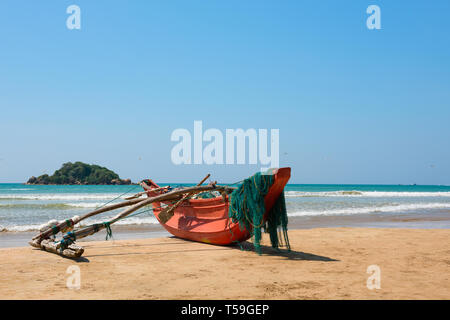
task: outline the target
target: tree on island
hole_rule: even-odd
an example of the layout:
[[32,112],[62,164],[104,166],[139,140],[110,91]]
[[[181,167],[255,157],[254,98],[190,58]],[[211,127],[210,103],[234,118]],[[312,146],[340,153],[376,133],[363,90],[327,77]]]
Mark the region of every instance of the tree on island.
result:
[[64,164],[59,170],[56,170],[52,176],[45,174],[38,177],[31,177],[26,184],[40,184],[45,185],[52,184],[59,185],[63,184],[70,185],[128,185],[132,183],[130,179],[123,180],[114,172],[104,167],[86,164],[82,162],[77,162],[73,163],[69,162]]

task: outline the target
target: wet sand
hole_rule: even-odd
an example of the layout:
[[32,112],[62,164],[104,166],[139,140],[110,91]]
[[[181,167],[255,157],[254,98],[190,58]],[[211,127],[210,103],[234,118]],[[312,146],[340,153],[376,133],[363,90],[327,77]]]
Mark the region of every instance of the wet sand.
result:
[[[0,249],[0,299],[450,299],[450,229],[392,229],[370,228],[316,228],[289,231],[293,251],[279,253],[265,246],[261,257],[252,251],[243,251],[238,247],[223,247],[187,241],[171,237],[125,240],[84,242],[85,252],[82,258],[75,260],[68,259],[30,247]],[[65,272],[71,266],[79,267],[81,274],[80,289],[68,289],[66,280],[71,276]],[[367,280],[372,275],[366,272],[371,265],[377,265],[381,272],[379,289],[370,290],[367,286]],[[243,249],[251,249],[251,244],[246,242]],[[267,245],[268,239],[265,235],[264,241]]]
[[[417,214],[367,214],[310,216],[298,217],[289,217],[289,230],[301,229],[324,228],[349,227],[372,228],[408,228],[431,229],[450,229],[450,215],[447,211],[430,214],[429,213]],[[144,224],[140,225],[116,225],[112,226],[113,236],[115,240],[158,238],[172,236],[159,224]],[[37,234],[37,230],[33,232],[0,232],[0,248],[21,247],[28,246],[29,240]],[[80,241],[100,241],[105,239],[106,235],[105,230]]]

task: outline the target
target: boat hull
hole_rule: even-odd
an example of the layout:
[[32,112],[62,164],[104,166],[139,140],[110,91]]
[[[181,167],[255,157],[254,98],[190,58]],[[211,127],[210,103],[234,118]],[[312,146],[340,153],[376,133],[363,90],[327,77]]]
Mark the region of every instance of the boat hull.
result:
[[[227,245],[249,239],[251,230],[241,229],[238,223],[233,223],[228,216],[229,210],[229,202],[227,197],[225,200],[221,196],[216,198],[206,199],[191,199],[183,203],[174,210],[174,214],[166,223],[162,223],[159,218],[162,208],[162,202],[157,202],[153,203],[153,211],[157,219],[166,230],[177,237],[194,241],[219,245]],[[283,190],[290,177],[290,168],[281,168],[279,169],[273,169],[274,181],[264,199],[266,211],[263,218],[267,220],[267,215]],[[158,187],[155,183],[152,187]]]

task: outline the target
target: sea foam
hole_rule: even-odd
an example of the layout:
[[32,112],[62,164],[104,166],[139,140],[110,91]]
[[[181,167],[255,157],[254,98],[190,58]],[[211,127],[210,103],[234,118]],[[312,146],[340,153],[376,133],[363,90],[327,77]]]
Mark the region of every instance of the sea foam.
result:
[[107,193],[109,194],[91,194],[87,193],[83,194],[66,194],[62,193],[60,194],[57,193],[53,194],[0,194],[0,200],[54,200],[71,201],[94,200],[99,200],[109,201],[115,199],[123,199],[130,195],[113,194]]
[[339,215],[369,214],[372,213],[383,213],[404,212],[416,210],[433,209],[450,209],[450,203],[412,203],[410,204],[386,205],[352,208],[327,209],[321,210],[300,210],[292,211],[288,210],[288,215],[293,217],[298,216],[316,216]]
[[285,196],[289,198],[300,197],[378,197],[376,198],[383,197],[450,197],[450,192],[395,192],[373,191],[353,191],[341,190],[339,191],[315,192],[289,191],[285,191]]

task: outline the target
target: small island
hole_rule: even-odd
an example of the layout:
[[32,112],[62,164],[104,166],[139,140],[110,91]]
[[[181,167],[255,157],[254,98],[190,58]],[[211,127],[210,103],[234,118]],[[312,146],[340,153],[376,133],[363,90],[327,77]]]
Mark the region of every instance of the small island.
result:
[[77,162],[73,163],[69,162],[64,164],[59,170],[56,170],[52,176],[45,174],[38,177],[31,177],[26,184],[31,185],[128,185],[132,184],[131,180],[129,179],[124,180],[120,179],[119,175],[107,168],[96,165],[91,165],[81,162]]

